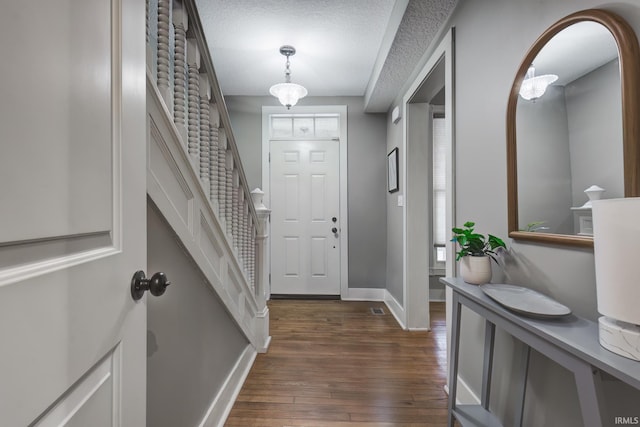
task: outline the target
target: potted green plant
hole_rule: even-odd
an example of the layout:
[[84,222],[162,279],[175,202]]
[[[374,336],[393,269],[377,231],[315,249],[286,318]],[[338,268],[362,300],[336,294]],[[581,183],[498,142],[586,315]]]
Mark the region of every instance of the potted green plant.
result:
[[459,245],[459,251],[456,252],[456,261],[461,261],[461,276],[465,282],[473,284],[483,284],[488,283],[491,279],[491,271],[490,258],[497,262],[496,257],[498,248],[506,248],[506,245],[502,239],[490,234],[487,237],[474,231],[475,222],[465,222],[462,228],[456,227],[452,228],[453,234],[451,241]]

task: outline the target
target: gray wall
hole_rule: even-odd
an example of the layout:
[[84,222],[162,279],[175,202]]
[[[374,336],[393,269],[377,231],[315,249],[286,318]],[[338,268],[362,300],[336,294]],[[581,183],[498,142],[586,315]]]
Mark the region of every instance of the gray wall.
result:
[[[402,207],[397,206],[397,200],[399,196],[404,197],[405,190],[404,169],[402,162],[400,160],[398,168],[399,178],[399,192],[388,194],[386,198],[387,216],[387,257],[386,261],[387,269],[387,276],[386,287],[390,294],[402,305],[404,296],[403,283],[403,231],[402,227],[403,215]],[[393,124],[390,113],[387,120],[387,153],[397,147],[400,149],[402,144],[402,128],[404,125],[406,111],[401,108],[401,113],[403,117],[397,124]],[[400,152],[400,156],[404,155]]]
[[551,233],[573,234],[573,215],[570,209],[572,205],[571,168],[569,133],[564,88],[560,86],[550,86],[542,97],[533,101],[528,101],[518,98],[516,114],[517,128],[518,190],[518,202],[519,228],[524,229],[528,223],[543,221]]
[[566,86],[565,93],[567,108],[571,157],[571,163],[573,194],[573,206],[582,206],[588,199],[583,190],[594,184],[606,189],[603,198],[615,198],[624,196],[622,138],[622,118],[620,80],[618,60],[614,60],[597,69]]
[[148,296],[147,367],[147,425],[157,427],[194,426],[199,424],[216,395],[242,353],[249,344],[201,273],[179,244],[177,238],[150,201],[147,210],[148,242],[148,276],[159,270],[165,272],[172,283],[162,297]]
[[[363,101],[361,97],[308,97],[301,100],[298,105],[310,106],[317,105],[347,105],[348,135],[348,204],[349,226],[349,288],[384,288],[386,283],[386,251],[387,245],[385,200],[386,196],[386,118],[384,114],[366,114],[363,110]],[[262,106],[279,106],[277,99],[270,97],[257,97],[235,96],[225,98],[237,144],[250,188],[261,187]],[[295,106],[290,112],[295,113]]]
[[[604,7],[625,17],[636,31],[640,34],[640,4],[635,0],[621,0],[610,4],[595,0],[567,0],[560,2],[541,0],[461,0],[449,23],[456,28],[455,53],[455,95],[456,217],[458,222],[472,219],[476,221],[478,231],[507,237],[506,149],[505,124],[507,100],[516,71],[530,46],[551,24],[566,15],[590,7]],[[576,314],[593,319],[597,319],[593,250],[513,241],[506,239],[511,249],[512,260],[500,280],[527,286],[547,294],[571,308]],[[566,371],[534,352],[530,367],[525,426],[583,426],[577,405],[575,385]],[[501,332],[498,337],[492,394],[494,398],[492,406],[507,425],[511,425],[509,409],[513,405],[514,393],[510,386],[510,376],[517,366],[519,345]],[[479,395],[482,364],[477,355],[482,354],[482,322],[466,310],[463,314],[463,333],[462,358],[460,364],[461,376]],[[392,213],[395,208],[390,197],[387,229],[390,237],[402,232],[401,217]],[[387,260],[390,291],[401,277],[397,269],[397,259],[390,247]],[[390,123],[388,147],[400,144],[400,133]],[[608,393],[611,401],[621,401],[624,396],[618,389]],[[607,387],[622,389],[618,384],[607,382]],[[640,397],[634,390],[633,395],[637,402]],[[395,102],[401,102],[402,90]]]

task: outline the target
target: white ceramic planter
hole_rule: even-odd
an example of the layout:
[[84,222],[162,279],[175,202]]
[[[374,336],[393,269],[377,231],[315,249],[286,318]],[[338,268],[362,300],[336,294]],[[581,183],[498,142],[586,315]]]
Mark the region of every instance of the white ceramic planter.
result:
[[492,276],[491,265],[491,257],[484,255],[486,256],[465,256],[460,259],[460,270],[462,278],[467,283],[480,285],[485,284],[490,282]]

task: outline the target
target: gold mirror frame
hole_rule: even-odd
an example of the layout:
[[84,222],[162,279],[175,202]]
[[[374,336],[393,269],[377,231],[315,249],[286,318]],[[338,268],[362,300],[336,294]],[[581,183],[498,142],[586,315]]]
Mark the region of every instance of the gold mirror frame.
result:
[[509,237],[518,240],[581,247],[593,248],[593,238],[584,236],[519,231],[518,214],[518,197],[516,135],[516,109],[520,86],[531,63],[549,40],[562,30],[573,24],[586,21],[591,21],[602,24],[610,31],[617,44],[620,69],[622,98],[622,123],[624,182],[624,197],[636,197],[640,195],[640,48],[634,31],[626,21],[614,13],[598,9],[589,9],[569,15],[555,23],[542,34],[528,51],[517,72],[509,97],[507,109],[507,159],[508,221]]

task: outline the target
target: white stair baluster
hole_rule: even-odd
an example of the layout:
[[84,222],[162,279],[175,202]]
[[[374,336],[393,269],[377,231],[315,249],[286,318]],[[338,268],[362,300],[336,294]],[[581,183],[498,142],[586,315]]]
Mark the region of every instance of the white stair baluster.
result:
[[226,159],[227,147],[227,143],[226,132],[224,128],[219,128],[218,153],[218,170],[219,186],[218,190],[219,208],[220,219],[223,223],[222,225],[225,230],[227,214],[226,210],[227,200],[227,195],[226,191],[227,187],[227,163]]
[[249,280],[255,294],[255,260],[256,262],[255,254],[256,248],[255,239],[256,233],[255,224],[252,216],[249,216],[249,256],[248,254],[249,262]]
[[200,122],[199,124],[200,103],[199,99],[200,93],[199,87],[200,81],[199,75],[200,61],[200,54],[196,40],[189,38],[187,42],[188,83],[188,94],[187,98],[188,104],[188,151],[192,158],[197,162],[199,154],[200,138]]
[[145,17],[146,29],[146,58],[147,64],[150,64],[153,59],[153,54],[151,50],[150,41],[150,34],[151,30],[150,27],[149,16],[150,0],[145,0],[146,13]]
[[236,253],[239,253],[239,210],[240,203],[239,196],[239,177],[238,170],[234,168],[232,178],[232,219],[231,221],[232,225],[232,229],[233,245],[236,250]]
[[240,191],[241,196],[240,215],[240,249],[241,257],[245,274],[248,278],[248,262],[247,243],[248,239],[247,228],[247,202],[246,200],[248,197],[244,191],[244,186],[241,186]]
[[234,161],[231,149],[227,149],[225,153],[225,175],[226,188],[225,195],[225,218],[227,234],[229,238],[233,238],[232,228],[233,222],[232,218],[233,216],[233,183]]
[[240,260],[242,267],[242,269],[246,271],[246,267],[245,263],[247,258],[245,257],[244,248],[244,225],[245,199],[244,188],[242,185],[242,181],[240,181],[240,186],[238,186],[238,253],[240,256]]
[[219,192],[219,177],[218,172],[219,166],[218,159],[219,155],[218,151],[219,139],[219,112],[216,104],[210,104],[210,170],[210,190],[209,197],[220,217],[220,207],[218,194]]
[[187,146],[186,113],[187,106],[186,102],[187,82],[186,58],[187,44],[186,33],[188,29],[188,16],[182,2],[174,1],[173,6],[173,21],[175,37],[174,58],[174,102],[173,107],[174,122],[184,145]]
[[201,73],[199,77],[200,79],[200,166],[200,179],[206,194],[209,198],[210,190],[210,111],[211,89],[209,79],[207,73]]
[[158,34],[157,57],[157,86],[167,108],[171,112],[173,109],[172,97],[170,92],[169,75],[170,59],[169,48],[170,18],[170,0],[158,0]]

